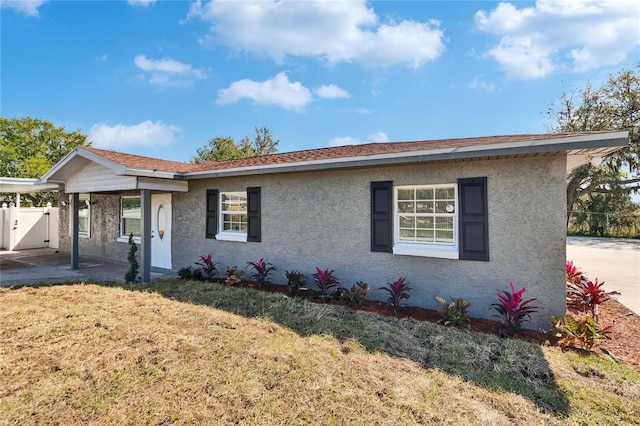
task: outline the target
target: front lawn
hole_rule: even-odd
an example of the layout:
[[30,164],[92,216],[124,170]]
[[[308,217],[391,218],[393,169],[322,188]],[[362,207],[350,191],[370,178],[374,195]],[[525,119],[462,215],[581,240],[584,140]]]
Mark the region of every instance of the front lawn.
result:
[[640,371],[593,356],[583,356],[529,343],[407,319],[397,319],[340,307],[297,301],[281,295],[202,282],[168,281],[127,288],[91,285],[71,285],[0,290],[0,424],[85,424],[234,423],[257,424],[558,424],[640,424]]

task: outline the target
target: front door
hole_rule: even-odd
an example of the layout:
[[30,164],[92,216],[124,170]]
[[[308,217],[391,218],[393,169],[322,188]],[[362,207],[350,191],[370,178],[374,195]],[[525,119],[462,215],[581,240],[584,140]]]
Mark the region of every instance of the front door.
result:
[[151,266],[169,269],[172,267],[171,260],[171,193],[167,194],[152,194],[151,199],[152,209],[151,226],[152,224],[151,237]]

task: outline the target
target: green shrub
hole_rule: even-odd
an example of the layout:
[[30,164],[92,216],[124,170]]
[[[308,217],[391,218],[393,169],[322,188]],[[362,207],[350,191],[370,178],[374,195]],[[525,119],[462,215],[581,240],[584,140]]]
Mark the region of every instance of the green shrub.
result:
[[467,309],[471,306],[471,302],[460,297],[454,300],[450,303],[447,303],[445,299],[438,296],[436,298],[441,305],[443,309],[436,311],[443,317],[438,321],[445,326],[451,325],[456,326],[462,326],[470,324],[470,319],[467,313]]
[[562,346],[569,347],[578,347],[582,349],[589,350],[594,346],[610,338],[609,335],[613,326],[599,327],[597,323],[593,317],[587,316],[582,320],[578,320],[568,313],[562,318],[553,318],[552,320],[556,335],[559,339],[558,343]]
[[350,288],[343,287],[339,287],[336,292],[335,297],[340,300],[347,305],[351,307],[361,305],[365,298],[369,290],[369,285],[363,281],[359,281]]
[[290,295],[295,298],[298,294],[300,290],[305,289],[307,283],[306,278],[301,272],[296,270],[290,271],[285,271],[285,275],[287,279],[287,285]]
[[133,239],[133,232],[129,236],[128,245],[129,243],[129,251],[127,259],[130,265],[129,270],[125,274],[125,281],[127,284],[136,282],[138,277],[139,264],[138,263],[136,254],[138,249]]

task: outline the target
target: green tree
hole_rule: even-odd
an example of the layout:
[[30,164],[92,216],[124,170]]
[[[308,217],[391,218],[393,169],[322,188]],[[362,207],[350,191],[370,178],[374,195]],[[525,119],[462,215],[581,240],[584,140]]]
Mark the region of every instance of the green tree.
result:
[[[549,107],[548,113],[555,122],[551,130],[557,132],[601,131],[628,130],[630,142],[629,146],[605,157],[600,167],[594,167],[590,164],[586,164],[573,170],[567,177],[567,211],[574,210],[581,199],[596,199],[598,194],[606,194],[608,202],[604,203],[599,202],[591,204],[593,209],[597,206],[626,205],[632,192],[640,193],[640,62],[632,69],[626,69],[608,79],[600,88],[594,89],[589,82],[584,88],[574,90],[570,93],[563,93],[559,99]],[[581,208],[586,205],[582,201]],[[621,198],[615,201],[611,198]]]
[[[0,116],[0,156],[2,160],[0,164],[0,176],[6,177],[29,178],[39,178],[76,146],[85,146],[90,145],[86,136],[79,131],[68,132],[62,127],[56,127],[52,122],[30,117],[14,118],[9,119]],[[25,200],[39,207],[49,201],[57,201],[57,195],[42,193],[24,194]]]
[[274,140],[271,132],[267,125],[259,128],[255,127],[255,133],[251,139],[246,135],[237,145],[232,138],[217,136],[209,140],[207,144],[200,148],[196,148],[196,154],[191,159],[191,163],[198,163],[210,161],[231,160],[233,159],[254,157],[273,154],[278,152],[277,146],[280,140]]

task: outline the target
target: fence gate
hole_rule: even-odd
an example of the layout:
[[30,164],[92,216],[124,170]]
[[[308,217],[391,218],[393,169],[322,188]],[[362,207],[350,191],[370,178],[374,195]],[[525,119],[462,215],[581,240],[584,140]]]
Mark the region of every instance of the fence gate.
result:
[[2,219],[0,235],[0,242],[3,248],[9,250],[15,250],[39,248],[59,248],[59,209],[48,204],[47,207],[22,207],[18,208],[12,204],[8,206],[3,203],[0,218]]

